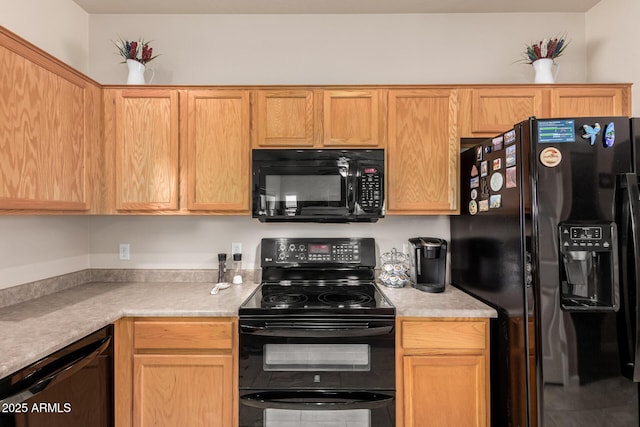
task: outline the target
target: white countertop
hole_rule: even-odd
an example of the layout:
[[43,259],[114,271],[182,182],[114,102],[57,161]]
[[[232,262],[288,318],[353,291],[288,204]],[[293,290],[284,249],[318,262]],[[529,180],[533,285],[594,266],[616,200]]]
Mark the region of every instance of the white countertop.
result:
[[[192,317],[196,316],[211,317],[237,316],[238,308],[256,287],[256,283],[233,285],[215,295],[210,294],[213,283],[135,282],[120,283],[92,283],[81,285],[49,295],[0,309],[0,378],[20,369],[61,348],[125,316]],[[435,317],[496,317],[496,311],[448,284],[444,293],[437,294],[425,293],[412,288],[392,288],[378,286],[395,306],[397,316]]]

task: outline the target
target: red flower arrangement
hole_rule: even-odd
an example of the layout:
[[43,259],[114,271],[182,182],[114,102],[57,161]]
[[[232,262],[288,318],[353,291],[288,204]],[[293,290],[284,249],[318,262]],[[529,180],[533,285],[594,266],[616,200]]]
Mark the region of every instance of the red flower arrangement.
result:
[[140,39],[137,41],[127,41],[120,39],[119,41],[114,43],[118,50],[118,53],[125,59],[123,63],[130,59],[135,60],[144,65],[157,57],[158,55],[153,56],[153,49],[149,46],[149,42]]

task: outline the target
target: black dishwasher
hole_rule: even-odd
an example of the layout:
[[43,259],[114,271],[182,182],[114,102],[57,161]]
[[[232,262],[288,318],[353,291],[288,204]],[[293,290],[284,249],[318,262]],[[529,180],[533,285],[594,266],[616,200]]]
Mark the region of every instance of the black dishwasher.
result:
[[113,326],[109,325],[26,367],[0,380],[0,427],[15,427],[20,426],[41,427],[114,427],[113,392]]

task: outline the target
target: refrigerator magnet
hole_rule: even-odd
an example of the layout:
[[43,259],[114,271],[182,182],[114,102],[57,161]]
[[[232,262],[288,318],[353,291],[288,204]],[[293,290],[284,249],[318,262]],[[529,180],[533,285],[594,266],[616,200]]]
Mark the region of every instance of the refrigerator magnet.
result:
[[492,209],[500,208],[501,206],[501,195],[493,195],[490,197],[489,206]]
[[483,157],[483,153],[482,146],[477,146],[476,149],[476,159],[477,161],[481,161]]
[[476,201],[475,200],[471,200],[469,203],[469,211],[470,215],[476,215],[478,211],[478,206]]
[[492,165],[492,170],[494,171],[498,170],[502,168],[502,160],[501,158],[497,158],[493,160]]
[[488,175],[488,161],[486,160],[481,162],[481,177],[484,177]]
[[503,149],[503,137],[502,135],[492,139],[492,144],[493,150],[494,152]]
[[513,143],[514,141],[515,143],[516,137],[515,129],[509,131],[504,134],[504,144],[507,145]]
[[554,147],[548,147],[541,151],[539,156],[540,162],[545,166],[550,168],[558,166],[562,160],[562,156],[561,151]]
[[505,161],[506,167],[516,166],[516,145],[506,146],[505,153],[506,158]]
[[584,134],[583,132],[582,138],[591,140],[590,141],[590,145],[594,145],[597,136],[600,132],[601,131],[601,127],[599,123],[596,123],[592,126],[586,124],[582,126]]
[[475,188],[471,190],[471,194],[470,195],[472,200],[476,200],[478,195],[478,193],[477,188],[476,190]]
[[471,178],[470,183],[470,188],[474,189],[479,187],[479,177],[473,177],[475,178]]
[[496,172],[491,175],[490,182],[490,184],[491,190],[495,192],[499,191],[502,187],[504,183],[504,179],[501,173],[500,172]]
[[475,177],[478,176],[478,169],[476,165],[474,164],[471,169],[471,177]]
[[480,200],[478,204],[479,210],[481,212],[485,212],[489,210],[489,201],[487,200]]
[[516,167],[510,167],[505,170],[506,180],[505,188],[514,188],[517,186],[516,175]]
[[604,147],[606,148],[610,148],[614,145],[615,141],[615,126],[613,122],[610,122],[607,126],[605,130],[604,139]]

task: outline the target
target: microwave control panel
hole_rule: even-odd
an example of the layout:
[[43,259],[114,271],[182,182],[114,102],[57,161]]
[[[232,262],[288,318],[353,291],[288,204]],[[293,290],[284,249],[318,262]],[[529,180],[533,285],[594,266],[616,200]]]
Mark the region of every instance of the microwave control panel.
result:
[[383,203],[383,190],[384,186],[383,179],[383,171],[376,166],[362,166],[360,173],[360,181],[358,203],[363,210],[380,209]]
[[372,261],[375,266],[374,244],[368,241],[374,239],[343,239],[329,238],[325,239],[317,238],[309,239],[296,238],[292,239],[262,239],[262,266],[271,264],[278,265],[288,264],[305,265],[328,264],[359,264]]

